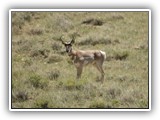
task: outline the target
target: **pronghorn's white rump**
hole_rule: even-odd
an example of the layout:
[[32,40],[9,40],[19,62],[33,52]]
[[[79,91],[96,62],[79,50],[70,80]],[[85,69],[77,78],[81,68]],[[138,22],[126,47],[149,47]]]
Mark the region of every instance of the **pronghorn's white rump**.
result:
[[106,53],[104,51],[100,51],[104,58],[105,61],[106,58]]

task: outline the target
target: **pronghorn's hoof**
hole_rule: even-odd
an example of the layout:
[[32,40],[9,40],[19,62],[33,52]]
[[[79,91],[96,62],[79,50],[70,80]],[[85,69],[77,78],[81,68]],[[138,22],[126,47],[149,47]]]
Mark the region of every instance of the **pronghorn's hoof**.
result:
[[103,83],[104,81],[105,80],[98,77],[96,77],[96,82],[100,82]]

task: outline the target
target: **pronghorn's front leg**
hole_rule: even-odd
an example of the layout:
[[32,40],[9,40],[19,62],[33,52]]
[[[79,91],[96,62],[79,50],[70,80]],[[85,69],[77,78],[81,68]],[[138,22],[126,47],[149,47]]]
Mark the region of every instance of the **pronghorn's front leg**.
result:
[[79,63],[75,64],[75,66],[77,70],[77,78],[78,80],[81,76],[83,68],[83,65]]
[[83,69],[83,60],[82,60],[77,57],[75,57],[74,60],[74,64],[77,70],[77,77],[75,78],[79,79],[81,76]]

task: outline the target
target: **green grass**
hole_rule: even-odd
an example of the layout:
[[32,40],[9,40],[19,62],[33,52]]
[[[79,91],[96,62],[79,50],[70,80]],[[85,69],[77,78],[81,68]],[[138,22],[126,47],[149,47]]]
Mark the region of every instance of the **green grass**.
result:
[[[148,108],[148,12],[12,12],[12,108]],[[106,52],[107,58],[104,63],[105,79],[104,83],[98,82],[97,79],[100,75],[98,71],[94,67],[90,66],[85,67],[82,74],[82,78],[80,80],[76,80],[76,70],[73,64],[65,52],[65,49],[59,39],[62,34],[65,41],[69,41],[71,35],[76,33],[80,34],[75,41],[74,49],[81,49],[85,50],[90,49],[98,49]]]

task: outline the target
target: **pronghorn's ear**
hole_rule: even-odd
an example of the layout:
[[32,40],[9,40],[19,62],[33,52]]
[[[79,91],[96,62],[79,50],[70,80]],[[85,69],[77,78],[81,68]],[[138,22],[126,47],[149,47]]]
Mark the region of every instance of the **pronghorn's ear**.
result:
[[70,44],[74,44],[75,42],[75,40],[73,38],[70,43]]
[[75,42],[75,36],[73,34],[72,39],[70,43],[70,44],[74,44]]

